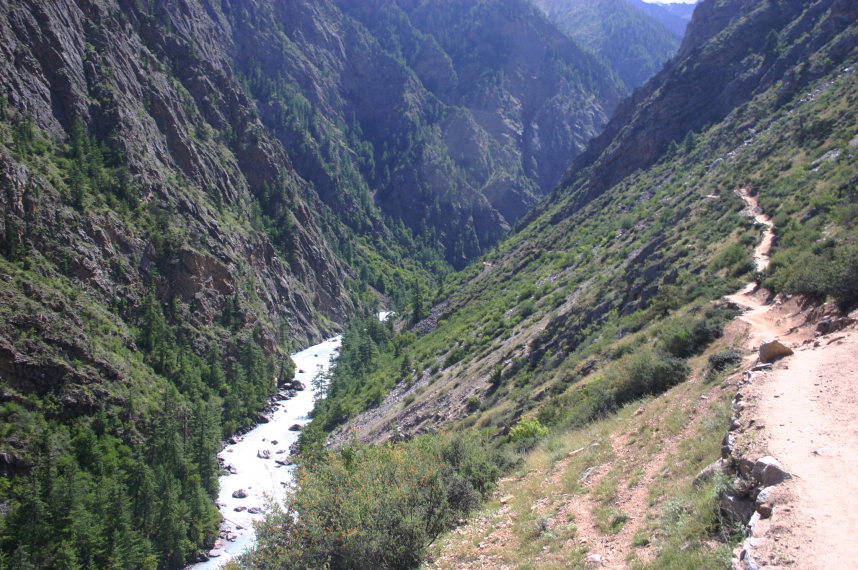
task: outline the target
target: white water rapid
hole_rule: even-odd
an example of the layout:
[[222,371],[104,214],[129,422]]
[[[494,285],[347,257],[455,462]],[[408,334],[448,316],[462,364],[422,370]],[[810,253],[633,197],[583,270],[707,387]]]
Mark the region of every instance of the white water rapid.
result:
[[[295,379],[303,383],[306,389],[287,401],[278,401],[279,408],[269,415],[270,421],[259,425],[243,436],[237,438],[237,443],[226,446],[219,455],[225,466],[235,468],[235,474],[226,473],[220,477],[220,490],[217,502],[224,519],[221,529],[221,535],[208,561],[191,566],[192,570],[207,570],[221,567],[251,547],[256,540],[252,522],[263,517],[263,510],[269,497],[277,501],[282,501],[288,488],[292,484],[294,467],[277,464],[276,460],[285,460],[289,455],[289,447],[297,441],[299,432],[288,429],[295,424],[303,425],[307,423],[314,404],[314,396],[311,381],[321,371],[327,371],[332,360],[337,356],[341,343],[341,337],[337,336],[292,355],[296,368]],[[247,496],[243,498],[234,498],[233,493],[243,489]]]
[[[321,372],[326,372],[338,354],[342,340],[341,336],[337,336],[292,355],[296,368],[296,377],[306,388],[290,400],[278,400],[279,408],[268,416],[271,421],[259,425],[245,435],[235,438],[238,442],[226,446],[218,455],[224,466],[234,468],[235,474],[224,473],[220,478],[220,490],[217,503],[224,520],[221,526],[221,537],[209,555],[211,560],[190,566],[188,570],[210,570],[219,568],[252,547],[256,539],[252,522],[264,518],[264,509],[269,499],[281,502],[292,483],[294,467],[278,464],[278,460],[285,461],[289,455],[289,447],[297,441],[299,432],[288,429],[296,424],[303,425],[310,421],[309,415],[314,405],[314,392],[311,380]],[[379,320],[384,321],[394,313],[386,311],[378,313]],[[242,489],[247,495],[243,498],[235,498],[232,494]]]

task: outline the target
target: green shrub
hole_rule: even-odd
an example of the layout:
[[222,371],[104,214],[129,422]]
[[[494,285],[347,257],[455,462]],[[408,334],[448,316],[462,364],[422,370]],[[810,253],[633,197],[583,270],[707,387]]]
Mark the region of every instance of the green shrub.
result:
[[518,310],[518,314],[521,318],[525,318],[535,313],[536,311],[536,305],[532,299],[527,299],[519,305]]
[[685,380],[690,371],[688,364],[683,360],[667,355],[659,354],[647,348],[619,361],[613,372],[614,376],[613,387],[614,394],[617,404],[622,404],[646,396],[660,393]]
[[730,273],[734,275],[739,275],[743,273],[747,270],[753,270],[753,261],[747,248],[737,244],[735,244],[728,247],[714,258],[710,265],[710,270],[716,272],[727,267],[731,269]]
[[660,346],[670,355],[679,358],[687,358],[701,352],[715,340],[721,337],[725,323],[735,316],[735,311],[723,307],[715,306],[706,311],[703,317],[695,321],[685,320],[667,325],[662,329]]
[[486,449],[485,443],[471,438],[444,440],[438,436],[425,436],[406,443],[379,447],[350,446],[328,454],[315,463],[302,467],[297,474],[298,489],[284,508],[276,508],[257,529],[257,547],[241,559],[241,568],[275,570],[316,568],[345,569],[415,569],[422,560],[429,544],[479,504],[482,498],[492,491],[499,470],[494,458]]
[[711,355],[708,360],[707,374],[711,376],[714,373],[723,371],[734,365],[742,361],[742,354],[740,351],[733,349],[729,349]]
[[548,429],[536,418],[524,418],[517,423],[509,432],[510,441],[515,444],[521,449],[528,449],[534,447],[539,440],[548,434]]
[[668,327],[663,331],[661,341],[664,348],[670,355],[680,358],[685,358],[694,354],[695,349],[695,345],[691,330],[684,324]]
[[850,306],[858,302],[858,245],[852,244],[835,249],[829,248],[819,253],[806,251],[788,261],[782,256],[778,258],[779,263],[773,268],[774,278],[768,283],[776,289],[788,293],[804,295],[821,300],[828,296],[845,306]]
[[467,354],[467,349],[463,346],[455,346],[449,353],[446,357],[444,363],[444,368],[448,368],[452,366],[462,360]]

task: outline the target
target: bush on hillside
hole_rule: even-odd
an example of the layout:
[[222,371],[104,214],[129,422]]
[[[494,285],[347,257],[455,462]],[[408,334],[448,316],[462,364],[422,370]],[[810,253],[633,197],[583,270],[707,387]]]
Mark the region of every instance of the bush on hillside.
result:
[[742,352],[735,349],[729,349],[711,355],[708,360],[707,372],[707,376],[711,378],[715,373],[723,371],[741,362],[742,358]]
[[810,251],[804,252],[787,262],[781,256],[772,269],[773,277],[767,284],[776,290],[793,294],[800,294],[820,300],[830,296],[843,306],[851,306],[858,303],[858,245],[851,244],[838,248],[828,248],[818,253]]
[[302,468],[297,475],[298,488],[285,508],[276,508],[257,529],[258,540],[257,547],[241,559],[241,568],[275,570],[315,568],[373,570],[416,568],[423,559],[426,549],[438,536],[480,503],[481,499],[491,491],[500,470],[482,441],[464,438],[446,441],[437,436],[425,436],[407,443],[375,447],[355,445],[344,448]]
[[669,355],[678,358],[687,358],[700,353],[715,340],[721,337],[725,323],[735,316],[735,311],[719,306],[709,307],[701,319],[695,320],[686,319],[668,324],[662,329],[660,345]]
[[661,393],[685,380],[691,370],[685,361],[669,355],[663,355],[648,349],[643,349],[627,357],[623,358],[613,370],[614,379],[613,384],[614,398],[619,405],[647,396]]
[[517,423],[510,431],[509,436],[511,442],[515,444],[519,449],[524,450],[534,447],[539,440],[548,434],[548,429],[536,418],[524,418]]

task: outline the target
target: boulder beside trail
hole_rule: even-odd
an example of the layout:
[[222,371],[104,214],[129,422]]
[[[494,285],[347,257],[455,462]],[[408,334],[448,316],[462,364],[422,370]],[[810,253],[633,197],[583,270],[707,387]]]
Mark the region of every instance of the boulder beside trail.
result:
[[696,488],[700,488],[707,482],[713,479],[718,474],[733,474],[735,470],[731,461],[723,458],[720,458],[709,465],[699,472],[692,483]]
[[776,459],[770,456],[766,456],[757,460],[754,465],[751,475],[753,480],[757,481],[764,487],[769,487],[778,484],[791,477],[782,467]]
[[823,320],[818,323],[816,327],[816,330],[819,335],[824,335],[839,331],[850,326],[856,322],[856,320],[848,317],[841,317],[839,318],[832,318]]
[[761,363],[770,363],[784,356],[793,355],[793,350],[776,340],[770,342],[764,343],[759,347],[759,359]]

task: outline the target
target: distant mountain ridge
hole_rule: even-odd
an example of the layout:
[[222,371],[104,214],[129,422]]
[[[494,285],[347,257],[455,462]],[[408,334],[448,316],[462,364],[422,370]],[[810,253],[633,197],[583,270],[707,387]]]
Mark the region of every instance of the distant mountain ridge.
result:
[[[370,199],[382,213],[440,251],[457,268],[495,243],[539,198],[555,187],[569,161],[602,126],[621,96],[622,88],[600,62],[581,51],[524,0],[498,0],[476,4],[454,0],[426,3],[403,0],[394,2],[368,1],[356,2],[251,3],[253,14],[266,14],[265,18],[248,21],[238,9],[225,14],[232,23],[239,71],[246,76],[264,123],[280,136],[298,171],[313,183],[325,201],[347,220],[358,212],[343,200],[351,191]],[[313,119],[309,124],[291,111],[296,105]],[[320,29],[309,34],[304,22],[317,22]],[[347,49],[339,38],[347,38],[354,48]],[[275,70],[273,77],[264,77],[267,69]]]
[[657,20],[674,33],[680,37],[684,35],[686,28],[692,17],[693,12],[697,4],[645,2],[642,0],[625,0],[630,4]]
[[661,67],[678,49],[687,22],[658,6],[635,0],[532,0],[554,22],[580,45],[589,51],[597,55],[617,73],[629,90],[636,88],[658,71]]

